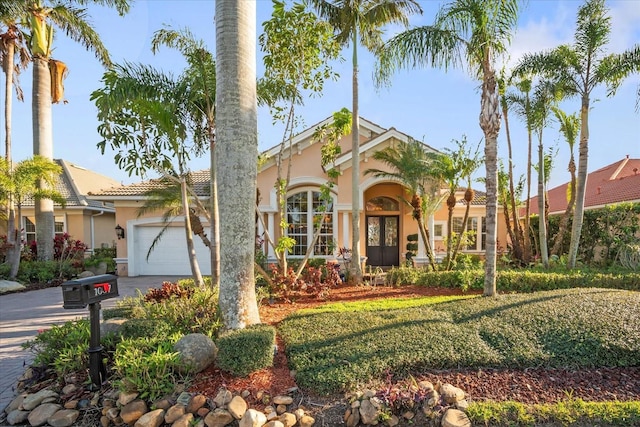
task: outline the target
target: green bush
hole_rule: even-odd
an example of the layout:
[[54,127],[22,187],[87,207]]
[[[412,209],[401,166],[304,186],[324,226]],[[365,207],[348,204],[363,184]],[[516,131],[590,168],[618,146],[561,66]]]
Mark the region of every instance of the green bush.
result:
[[268,325],[255,325],[248,328],[226,332],[220,335],[216,343],[218,348],[217,363],[218,367],[235,375],[244,377],[255,371],[272,366],[275,346],[275,328]]
[[123,323],[120,329],[120,334],[125,338],[138,338],[162,336],[168,336],[172,331],[172,327],[165,320],[157,319],[130,319]]
[[5,263],[0,264],[0,279],[4,279],[5,280],[9,279],[9,277],[11,266],[10,264],[5,262]]

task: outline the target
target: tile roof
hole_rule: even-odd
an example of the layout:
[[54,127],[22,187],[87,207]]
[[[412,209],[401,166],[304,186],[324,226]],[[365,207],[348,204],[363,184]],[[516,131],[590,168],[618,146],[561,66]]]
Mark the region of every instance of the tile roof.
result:
[[[163,188],[167,185],[163,178],[158,178],[127,185],[120,185],[94,192],[90,194],[93,199],[100,200],[103,198],[106,200],[111,200],[115,198],[138,198],[142,196],[149,190]],[[209,170],[190,172],[193,183],[194,190],[199,197],[208,197],[210,194],[210,174]]]
[[[623,159],[588,174],[587,179],[587,186],[585,196],[585,209],[624,202],[640,202],[640,159],[632,159],[627,156]],[[567,190],[569,183],[565,183],[548,191],[549,209],[550,213],[564,212],[567,205]],[[537,196],[531,199],[531,213],[538,214]]]
[[[53,159],[62,168],[62,172],[59,176],[55,188],[66,200],[66,207],[79,207],[101,209],[107,208],[113,210],[113,206],[111,203],[105,204],[104,202],[96,200],[91,200],[86,197],[91,191],[96,191],[102,188],[108,188],[114,186],[119,185],[118,181],[62,159]],[[30,207],[34,206],[34,199],[26,199],[23,204],[24,207]],[[56,207],[61,207],[57,203]]]

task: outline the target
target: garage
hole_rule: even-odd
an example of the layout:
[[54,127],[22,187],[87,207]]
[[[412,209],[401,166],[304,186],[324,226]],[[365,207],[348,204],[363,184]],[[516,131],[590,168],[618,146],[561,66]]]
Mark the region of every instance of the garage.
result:
[[[184,228],[179,226],[172,226],[167,229],[147,260],[147,253],[157,235],[159,234],[163,227],[159,225],[140,224],[133,227],[134,238],[128,244],[134,246],[127,249],[131,255],[128,261],[129,275],[133,276],[142,275],[181,275],[190,276],[191,272],[188,255]],[[198,236],[194,236],[194,244],[200,269],[203,275],[210,275],[211,271],[210,256],[210,251]]]

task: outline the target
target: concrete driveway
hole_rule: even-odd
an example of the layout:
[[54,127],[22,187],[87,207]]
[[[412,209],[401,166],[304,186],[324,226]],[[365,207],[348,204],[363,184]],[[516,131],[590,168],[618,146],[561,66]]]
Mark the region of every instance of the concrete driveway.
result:
[[[61,287],[57,287],[33,291],[4,295],[0,295],[0,412],[10,403],[14,396],[14,390],[17,380],[23,373],[26,366],[30,365],[33,359],[33,354],[22,349],[21,345],[34,337],[41,330],[47,329],[52,325],[64,323],[69,320],[88,317],[88,309],[81,309],[75,310],[63,309],[62,292]],[[137,277],[122,277],[118,278],[119,297],[101,302],[102,309],[115,306],[116,301],[128,296],[136,296],[138,291],[145,293],[150,287],[160,287],[163,281],[175,281],[183,276],[141,276]]]

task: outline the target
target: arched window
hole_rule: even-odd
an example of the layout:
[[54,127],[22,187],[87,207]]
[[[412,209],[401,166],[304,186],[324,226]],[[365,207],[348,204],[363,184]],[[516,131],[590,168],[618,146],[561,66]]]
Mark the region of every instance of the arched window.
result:
[[366,204],[366,211],[399,211],[399,203],[395,200],[391,198],[383,196],[379,196],[381,197],[376,197],[369,200]]
[[306,190],[290,195],[287,199],[287,222],[288,224],[287,235],[296,241],[291,253],[292,256],[304,256],[307,250],[308,245],[312,242],[315,227],[313,225],[322,219],[320,235],[313,249],[313,255],[318,256],[332,256],[335,248],[334,225],[334,205],[333,201],[329,202],[324,219],[322,216],[325,203],[320,197],[320,192],[312,190]]

